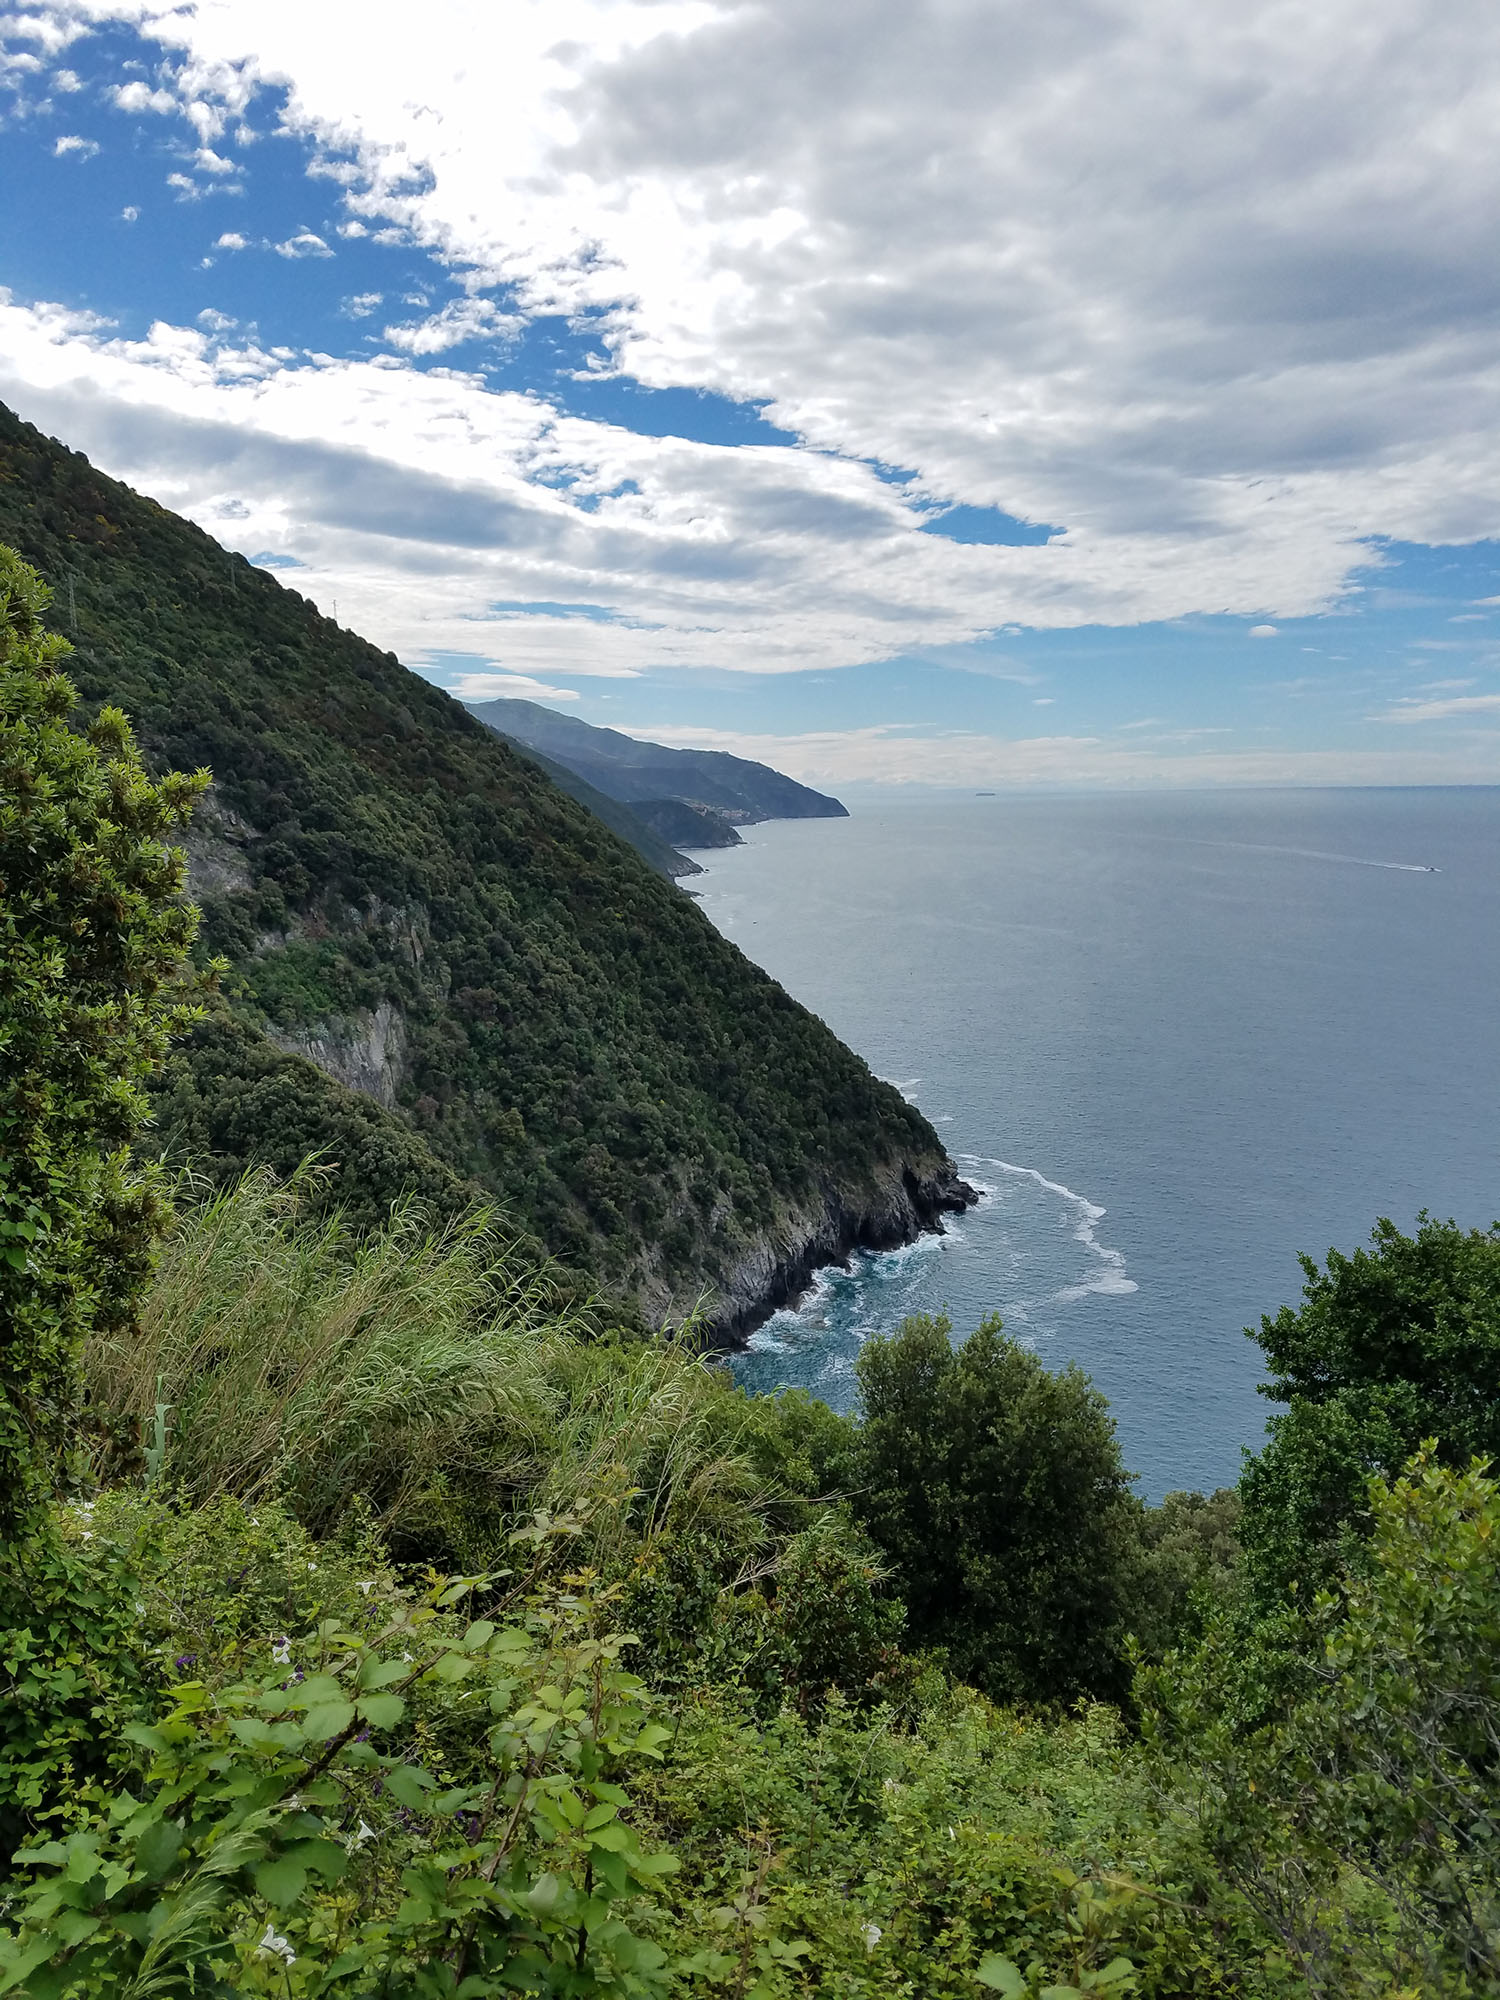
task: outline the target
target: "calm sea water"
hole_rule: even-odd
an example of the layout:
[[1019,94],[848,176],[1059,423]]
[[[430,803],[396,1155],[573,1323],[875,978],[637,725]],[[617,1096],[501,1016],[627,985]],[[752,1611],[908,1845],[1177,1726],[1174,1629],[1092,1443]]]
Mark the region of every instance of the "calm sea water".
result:
[[1079,1362],[1108,1395],[1143,1494],[1230,1483],[1269,1413],[1246,1325],[1300,1294],[1297,1253],[1355,1248],[1381,1214],[1410,1229],[1419,1209],[1486,1226],[1500,1209],[1500,790],[1402,790],[1067,798],[852,798],[850,820],[773,823],[747,830],[743,848],[698,856],[710,870],[693,884],[714,923],[925,1111],[985,1201],[937,1238],[827,1274],[797,1310],[777,1314],[734,1365],[748,1387],[798,1384],[847,1409],[860,1343],[914,1311],[948,1310],[960,1336],[993,1310],[1052,1365]]

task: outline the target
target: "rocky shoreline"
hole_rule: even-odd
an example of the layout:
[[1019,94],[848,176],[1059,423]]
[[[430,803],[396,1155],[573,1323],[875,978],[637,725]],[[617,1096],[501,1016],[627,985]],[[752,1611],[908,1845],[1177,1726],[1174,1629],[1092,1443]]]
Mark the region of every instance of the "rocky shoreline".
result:
[[776,1311],[794,1304],[807,1292],[817,1271],[833,1265],[845,1267],[855,1250],[878,1252],[898,1248],[926,1233],[943,1233],[943,1215],[961,1213],[979,1200],[978,1192],[961,1178],[952,1162],[945,1159],[935,1172],[921,1176],[906,1165],[865,1204],[852,1207],[842,1189],[825,1188],[822,1210],[791,1217],[779,1238],[763,1242],[734,1268],[706,1325],[706,1345],[726,1352],[744,1348],[751,1334]]

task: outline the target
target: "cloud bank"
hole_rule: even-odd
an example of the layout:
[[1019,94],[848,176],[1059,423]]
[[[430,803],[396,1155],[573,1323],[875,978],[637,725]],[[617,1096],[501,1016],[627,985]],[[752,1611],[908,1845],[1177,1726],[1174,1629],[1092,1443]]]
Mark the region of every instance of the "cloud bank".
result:
[[[390,237],[427,250],[452,294],[418,317],[372,318],[378,294],[350,298],[381,344],[346,356],[261,348],[233,332],[161,326],[134,343],[79,315],[16,299],[0,315],[0,394],[242,546],[288,548],[308,567],[306,588],[409,657],[468,652],[522,675],[700,666],[770,671],[868,661],[1016,627],[1126,625],[1207,611],[1272,621],[1334,607],[1373,536],[1432,543],[1500,535],[1500,273],[1491,246],[1500,193],[1500,14],[1480,0],[1333,0],[1309,14],[1266,0],[1223,11],[1176,0],[1062,0],[1047,9],[987,0],[429,0],[420,33],[386,0],[71,1],[36,10],[32,46],[54,57],[105,20],[128,20],[161,44],[160,73],[120,85],[121,106],[182,120],[221,165],[243,106],[273,82],[288,86],[287,126],[319,146],[345,239]],[[543,391],[499,392],[465,362],[475,339],[506,340],[558,314],[589,344],[586,373],[758,402],[795,444],[709,445],[569,415]],[[922,531],[952,505],[1061,527],[1046,544],[995,547]],[[309,226],[276,246],[287,260],[339,255],[340,235]],[[495,612],[530,598],[592,604],[589,622]]]

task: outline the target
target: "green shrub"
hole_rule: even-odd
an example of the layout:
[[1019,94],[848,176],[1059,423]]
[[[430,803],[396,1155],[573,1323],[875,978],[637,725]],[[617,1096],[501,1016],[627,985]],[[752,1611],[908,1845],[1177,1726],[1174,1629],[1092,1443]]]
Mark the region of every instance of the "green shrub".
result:
[[1500,1991],[1500,1491],[1479,1461],[1466,1473],[1441,1468],[1425,1450],[1392,1485],[1375,1478],[1366,1492],[1371,1531],[1357,1570],[1305,1609],[1299,1670],[1283,1672],[1278,1712],[1254,1726],[1237,1695],[1246,1682],[1242,1625],[1231,1618],[1215,1622],[1201,1644],[1145,1679],[1148,1730],[1173,1790],[1202,1827],[1213,1862],[1281,1937],[1314,1994],[1386,1992],[1390,1982],[1413,1981],[1424,1995],[1462,1996]]
[[909,1318],[893,1336],[868,1340],[857,1362],[863,1415],[855,1455],[855,1506],[892,1568],[916,1645],[942,1648],[957,1675],[1001,1699],[1068,1700],[1081,1694],[1118,1695],[1126,1686],[1123,1645],[1140,1570],[1138,1515],[1105,1401],[1077,1369],[1050,1374],[1033,1353],[1002,1335],[999,1319],[988,1319],[955,1353],[947,1318]]
[[665,1992],[665,1956],[624,1920],[632,1901],[653,1895],[673,1858],[640,1847],[618,1779],[666,1741],[605,1622],[608,1599],[582,1574],[561,1589],[474,1619],[458,1615],[484,1582],[438,1583],[416,1602],[383,1587],[368,1631],[331,1619],[270,1649],[260,1670],[229,1686],[181,1682],[160,1719],[126,1728],[139,1765],[128,1781],[100,1791],[88,1823],[15,1857],[29,1878],[15,1887],[0,1948],[0,1985],[59,2000],[125,2000],[160,1993],[382,1996],[402,2000],[458,1991],[472,2000],[524,1990],[649,2000]]
[[1500,1228],[1466,1231],[1423,1215],[1411,1239],[1382,1219],[1372,1234],[1372,1248],[1347,1257],[1330,1249],[1324,1271],[1304,1257],[1303,1304],[1263,1319],[1257,1335],[1273,1377],[1263,1392],[1289,1407],[1271,1420],[1264,1450],[1248,1462],[1240,1486],[1244,1507],[1241,1529],[1250,1580],[1261,1606],[1275,1606],[1295,1584],[1306,1598],[1354,1561],[1371,1524],[1368,1496],[1371,1475],[1393,1478],[1424,1439],[1433,1439],[1441,1462],[1461,1469],[1476,1454],[1500,1458]]
[[195,931],[196,914],[181,902],[182,859],[161,837],[186,822],[207,776],[148,779],[122,713],[106,708],[85,735],[68,726],[77,695],[59,665],[71,648],[41,625],[50,594],[34,570],[0,547],[0,1325],[0,1536],[15,1534],[62,1475],[76,1405],[78,1353],[87,1334],[125,1338],[164,1212],[158,1177],[131,1165],[129,1148],[146,1113],[142,1081],[161,1066],[170,1033],[189,1016],[174,994]]

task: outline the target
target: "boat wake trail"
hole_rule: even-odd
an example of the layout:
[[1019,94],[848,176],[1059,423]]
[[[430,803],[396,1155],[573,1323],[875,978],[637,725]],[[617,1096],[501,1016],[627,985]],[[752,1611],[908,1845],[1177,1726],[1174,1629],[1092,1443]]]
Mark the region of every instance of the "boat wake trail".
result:
[[1204,844],[1241,851],[1280,854],[1347,865],[1354,865],[1392,871],[1436,874],[1440,871],[1434,866],[1354,856],[1338,853],[1259,843],[1233,842],[1205,842]]

